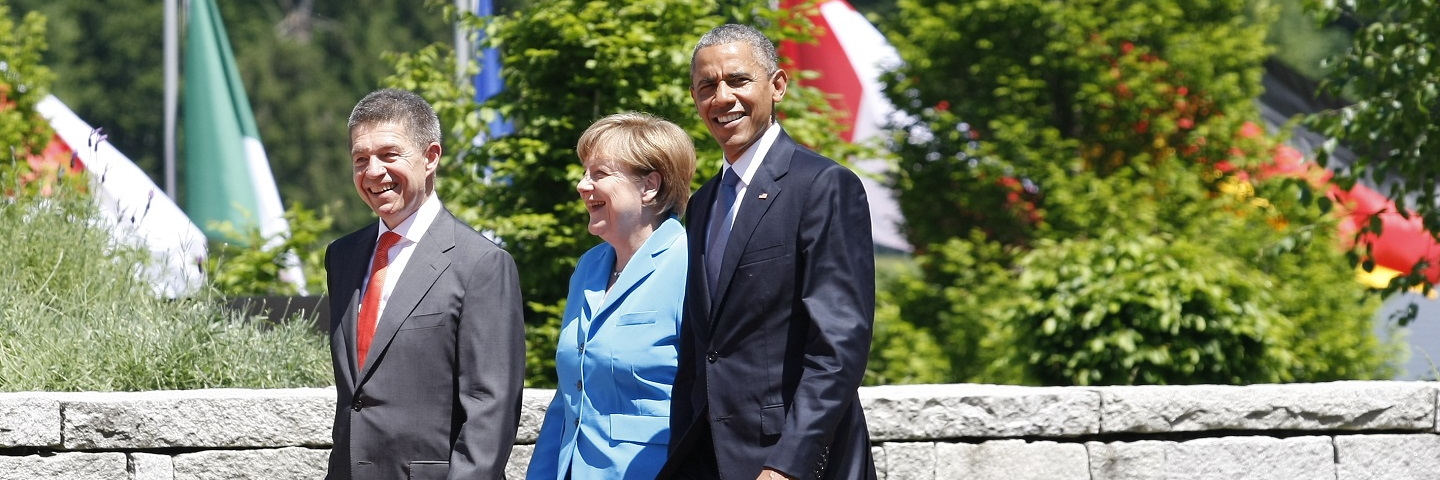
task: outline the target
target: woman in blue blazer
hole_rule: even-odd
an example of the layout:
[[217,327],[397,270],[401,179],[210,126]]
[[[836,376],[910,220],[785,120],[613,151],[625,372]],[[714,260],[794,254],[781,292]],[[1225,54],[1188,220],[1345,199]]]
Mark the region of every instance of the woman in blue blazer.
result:
[[527,480],[653,479],[667,457],[671,392],[677,369],[677,341],[683,306],[688,257],[687,236],[677,218],[684,213],[695,168],[695,153],[690,137],[675,124],[648,114],[630,112],[608,116],[592,124],[578,141],[577,150],[585,171],[576,188],[590,215],[588,230],[605,241],[582,255],[570,283],[556,354],[559,386],[546,414],[527,473]]

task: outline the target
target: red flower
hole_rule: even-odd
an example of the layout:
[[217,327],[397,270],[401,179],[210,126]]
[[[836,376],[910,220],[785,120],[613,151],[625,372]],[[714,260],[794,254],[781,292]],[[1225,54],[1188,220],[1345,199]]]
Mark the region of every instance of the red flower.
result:
[[937,103],[935,109],[938,111],[948,111],[950,105],[947,100],[942,100]]
[[1260,136],[1262,132],[1259,126],[1252,122],[1247,121],[1242,126],[1239,132],[1240,138],[1254,138]]

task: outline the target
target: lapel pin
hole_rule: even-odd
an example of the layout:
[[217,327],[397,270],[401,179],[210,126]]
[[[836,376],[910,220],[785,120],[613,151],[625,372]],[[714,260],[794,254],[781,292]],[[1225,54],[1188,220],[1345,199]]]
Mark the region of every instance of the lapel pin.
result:
[[763,200],[768,198],[768,193],[761,193],[758,195],[758,199]]

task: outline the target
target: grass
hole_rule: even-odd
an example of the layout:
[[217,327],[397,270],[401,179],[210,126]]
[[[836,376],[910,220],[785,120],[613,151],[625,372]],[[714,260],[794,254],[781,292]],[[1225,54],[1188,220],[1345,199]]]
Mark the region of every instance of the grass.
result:
[[134,248],[115,245],[88,196],[63,188],[48,196],[24,193],[23,185],[0,197],[0,268],[0,391],[127,391],[231,387],[246,388],[276,388],[333,385],[326,339],[312,330],[310,320],[298,319],[272,326],[247,321],[240,313],[225,309],[223,298],[211,289],[186,299],[162,299],[137,273],[147,253]]

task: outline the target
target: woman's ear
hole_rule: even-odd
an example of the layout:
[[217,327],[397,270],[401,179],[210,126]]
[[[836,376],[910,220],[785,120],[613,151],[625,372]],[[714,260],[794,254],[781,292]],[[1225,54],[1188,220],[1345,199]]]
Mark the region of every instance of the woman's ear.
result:
[[661,174],[657,171],[653,171],[643,176],[642,191],[642,203],[646,205],[651,205],[656,202],[660,193],[659,190],[662,184]]

